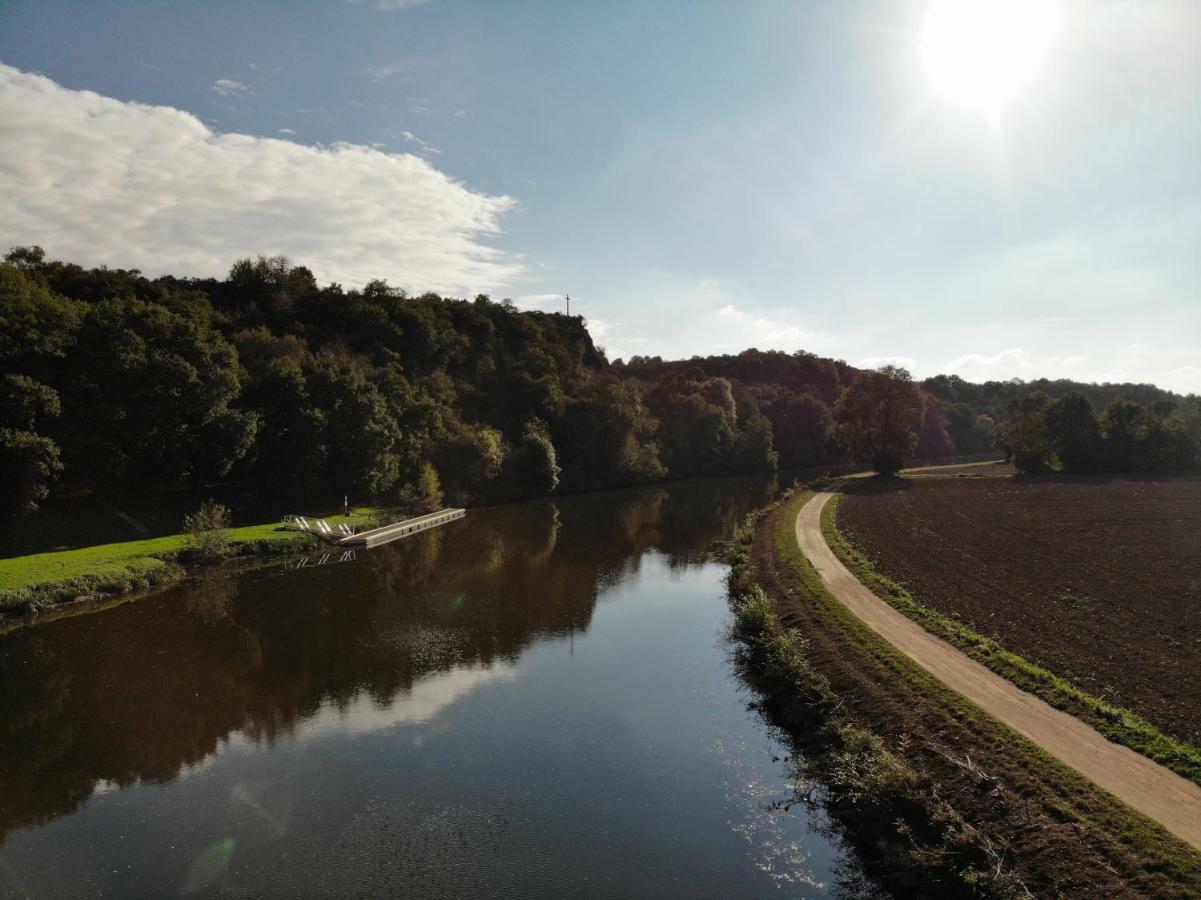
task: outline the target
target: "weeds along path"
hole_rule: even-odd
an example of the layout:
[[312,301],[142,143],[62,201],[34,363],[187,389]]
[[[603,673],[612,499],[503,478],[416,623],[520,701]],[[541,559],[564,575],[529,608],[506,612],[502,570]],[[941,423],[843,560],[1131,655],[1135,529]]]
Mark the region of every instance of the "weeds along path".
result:
[[845,567],[825,541],[821,526],[821,512],[833,494],[819,491],[798,513],[795,526],[797,543],[833,596],[879,635],[947,685],[1132,808],[1154,820],[1195,848],[1201,849],[1201,787],[1127,748],[1113,743],[1091,727],[1013,685],[878,598]]

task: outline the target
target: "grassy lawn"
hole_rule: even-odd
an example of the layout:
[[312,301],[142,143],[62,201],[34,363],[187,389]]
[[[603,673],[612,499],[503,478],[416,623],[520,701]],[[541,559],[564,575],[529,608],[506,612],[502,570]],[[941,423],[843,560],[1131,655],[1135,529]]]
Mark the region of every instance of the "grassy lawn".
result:
[[[15,589],[87,576],[106,576],[130,572],[147,573],[166,565],[162,557],[184,548],[186,535],[173,535],[8,558],[0,560],[0,591]],[[297,532],[280,530],[279,522],[231,528],[230,539],[236,543],[293,541]],[[384,510],[377,508],[355,508],[349,517],[330,516],[330,525],[346,522],[362,529],[370,524],[375,516]]]

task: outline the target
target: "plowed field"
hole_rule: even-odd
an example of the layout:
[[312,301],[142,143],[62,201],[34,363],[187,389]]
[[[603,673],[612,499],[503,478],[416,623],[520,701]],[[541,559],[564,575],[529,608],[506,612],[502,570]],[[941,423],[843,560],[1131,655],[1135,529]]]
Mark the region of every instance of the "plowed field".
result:
[[839,527],[871,556],[878,570],[904,585],[922,603],[970,622],[979,632],[995,636],[1010,649],[1064,677],[1083,689],[1136,711],[1169,734],[1192,743],[1201,743],[1201,478],[1164,478],[1099,481],[983,479],[914,479],[884,484],[869,480],[854,485],[839,509]]

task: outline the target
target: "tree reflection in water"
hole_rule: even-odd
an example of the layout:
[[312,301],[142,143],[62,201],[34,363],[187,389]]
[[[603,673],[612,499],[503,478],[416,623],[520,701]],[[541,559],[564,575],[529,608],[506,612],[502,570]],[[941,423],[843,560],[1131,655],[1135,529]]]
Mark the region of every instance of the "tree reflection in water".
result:
[[775,486],[763,480],[729,479],[626,490],[472,511],[466,520],[361,554],[353,564],[315,568],[224,569],[202,575],[148,600],[13,633],[0,641],[0,841],[10,830],[42,823],[75,810],[100,786],[169,781],[211,755],[232,735],[269,743],[305,727],[326,728],[334,719],[351,729],[407,716],[426,716],[485,678],[500,677],[532,642],[587,632],[600,590],[620,577],[637,572],[643,552],[657,549],[675,570],[706,560],[712,541],[728,535],[735,521],[768,496]]

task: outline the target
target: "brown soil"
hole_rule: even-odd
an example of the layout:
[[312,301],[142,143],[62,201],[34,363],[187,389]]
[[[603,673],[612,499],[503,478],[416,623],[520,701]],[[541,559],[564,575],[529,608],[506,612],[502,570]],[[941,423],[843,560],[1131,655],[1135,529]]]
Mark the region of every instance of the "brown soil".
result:
[[[1005,846],[1006,863],[1013,866],[1036,896],[1187,897],[1196,889],[1195,875],[1191,889],[1161,870],[1115,836],[1115,830],[1082,824],[1113,818],[1115,804],[1068,770],[1041,760],[1033,765],[1031,754],[1010,731],[949,693],[918,682],[886,655],[847,632],[844,622],[798,591],[805,578],[795,554],[781,553],[775,543],[783,517],[795,516],[795,506],[786,503],[770,512],[758,528],[752,559],[758,582],[779,601],[784,624],[799,629],[806,639],[808,657],[843,700],[846,715],[887,740],[926,781],[926,789],[947,801],[968,821]],[[792,521],[783,525],[792,534]]]
[[1201,478],[1164,478],[1099,481],[1051,479],[908,480],[856,484],[839,508],[839,527],[872,558],[877,570],[905,586],[921,603],[960,617],[1020,655],[1064,677],[1082,689],[1136,711],[1169,734],[1194,744],[1201,743],[1201,566]]

